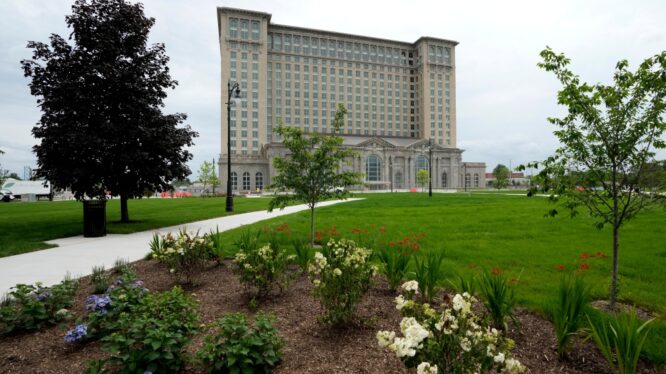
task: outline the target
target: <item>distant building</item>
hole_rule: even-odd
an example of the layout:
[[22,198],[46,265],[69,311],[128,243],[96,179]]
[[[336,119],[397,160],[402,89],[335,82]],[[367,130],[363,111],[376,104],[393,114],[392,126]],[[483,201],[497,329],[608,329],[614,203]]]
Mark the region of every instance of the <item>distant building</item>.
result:
[[[530,179],[521,172],[512,172],[509,181],[509,187],[527,187],[530,183]],[[485,178],[487,187],[494,187],[494,182],[495,184],[496,179],[493,173],[485,173]]]
[[7,178],[4,183],[0,188],[0,189],[8,191],[16,198],[23,200],[44,198],[48,198],[51,193],[49,182],[42,180],[33,181],[29,180],[20,180],[12,178]]
[[[462,150],[457,147],[455,50],[457,41],[423,36],[413,43],[284,25],[273,24],[269,13],[223,7],[217,9],[221,64],[222,93],[220,177],[223,187],[227,179],[227,83],[239,82],[243,98],[241,103],[231,107],[231,132],[232,172],[230,177],[234,191],[264,190],[275,173],[272,163],[273,157],[287,153],[273,129],[279,118],[287,125],[302,128],[304,132],[330,133],[337,104],[342,102],[349,111],[340,133],[345,145],[356,150],[359,156],[349,161],[352,169],[365,174],[365,184],[373,189],[410,188],[416,186],[416,173],[422,169],[433,169],[433,188],[456,188],[485,186],[485,163],[463,163]],[[432,144],[432,166],[428,161],[430,141]]]

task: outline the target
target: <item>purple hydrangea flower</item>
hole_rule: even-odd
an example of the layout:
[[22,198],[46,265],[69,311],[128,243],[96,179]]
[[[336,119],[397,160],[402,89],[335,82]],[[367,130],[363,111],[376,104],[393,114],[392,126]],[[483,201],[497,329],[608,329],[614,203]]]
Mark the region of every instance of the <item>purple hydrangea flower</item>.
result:
[[87,333],[87,325],[83,324],[79,324],[75,328],[68,331],[64,338],[65,341],[71,343],[79,341],[86,337]]
[[43,301],[47,298],[51,296],[51,294],[49,291],[45,291],[40,293],[36,295],[35,296],[35,300],[39,301]]
[[85,302],[86,308],[89,312],[100,312],[100,314],[106,314],[106,307],[112,303],[111,299],[108,295],[104,294],[102,295],[92,295],[87,298]]

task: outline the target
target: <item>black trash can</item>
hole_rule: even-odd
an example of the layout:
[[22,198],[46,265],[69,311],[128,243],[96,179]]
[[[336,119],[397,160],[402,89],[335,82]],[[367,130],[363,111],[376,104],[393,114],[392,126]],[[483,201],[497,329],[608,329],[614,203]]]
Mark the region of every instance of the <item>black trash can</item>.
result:
[[84,214],[84,237],[100,237],[106,235],[106,200],[83,200]]

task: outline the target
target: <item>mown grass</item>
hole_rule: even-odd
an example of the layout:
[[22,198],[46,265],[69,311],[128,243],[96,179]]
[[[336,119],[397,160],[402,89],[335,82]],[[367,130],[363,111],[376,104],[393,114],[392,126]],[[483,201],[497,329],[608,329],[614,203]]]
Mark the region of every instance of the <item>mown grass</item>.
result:
[[[18,203],[0,203],[0,257],[8,256],[51,247],[44,241],[83,234],[83,204],[75,201],[56,201],[54,202]],[[227,215],[225,209],[226,201],[224,197],[218,198],[141,199],[128,201],[131,223],[120,224],[120,200],[110,200],[107,204],[107,233],[121,234],[130,233]],[[267,209],[269,198],[236,198],[234,214]]]
[[[553,218],[543,217],[552,206],[545,198],[474,193],[434,194],[432,198],[423,193],[402,193],[398,194],[367,194],[365,200],[318,209],[316,217],[317,231],[336,226],[336,231],[349,238],[355,238],[357,234],[352,234],[353,228],[376,230],[383,225],[386,229],[384,240],[396,240],[413,233],[426,233],[421,242],[423,251],[445,251],[444,273],[455,282],[459,274],[479,273],[483,269],[500,268],[510,277],[519,277],[517,295],[520,305],[544,314],[548,304],[556,298],[561,272],[558,268],[561,264],[569,271],[579,269],[584,262],[590,267],[585,272],[586,282],[591,285],[593,298],[604,299],[608,297],[611,263],[611,228],[596,230],[591,219],[582,214],[572,220],[566,212]],[[661,208],[645,212],[622,228],[620,243],[620,301],[635,303],[662,316],[666,315],[666,213]],[[231,244],[243,230],[287,223],[295,235],[308,236],[309,215],[306,211],[265,221],[243,228],[223,233],[224,240]],[[645,348],[648,358],[659,364],[666,364],[666,320],[656,320]]]

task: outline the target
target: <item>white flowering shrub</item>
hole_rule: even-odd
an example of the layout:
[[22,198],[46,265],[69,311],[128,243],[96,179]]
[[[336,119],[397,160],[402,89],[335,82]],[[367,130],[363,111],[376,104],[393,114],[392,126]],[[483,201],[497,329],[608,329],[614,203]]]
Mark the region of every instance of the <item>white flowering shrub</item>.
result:
[[178,237],[174,237],[171,233],[164,235],[158,245],[154,244],[155,238],[151,244],[151,257],[162,263],[166,264],[170,271],[181,283],[196,283],[196,278],[201,272],[210,258],[213,243],[208,235],[200,236],[198,232],[194,233],[189,233],[184,230],[180,230]]
[[290,278],[287,272],[288,266],[294,262],[295,256],[291,255],[287,255],[286,251],[275,244],[268,244],[261,247],[250,246],[237,252],[234,258],[234,262],[237,267],[237,271],[240,276],[240,281],[253,290],[253,299],[267,296],[276,284],[281,290],[288,285]]
[[336,240],[331,238],[322,251],[316,253],[313,260],[308,269],[309,276],[314,285],[314,296],[320,301],[325,313],[322,321],[334,325],[340,325],[351,321],[354,316],[355,307],[369,287],[377,268],[369,262],[370,250],[358,246],[354,241],[345,239]]
[[525,369],[519,361],[509,356],[514,344],[512,340],[503,336],[500,331],[493,328],[482,326],[480,319],[472,312],[472,303],[477,300],[467,293],[455,295],[452,299],[446,299],[439,312],[428,304],[417,303],[414,298],[419,286],[415,281],[409,281],[401,286],[406,296],[400,295],[396,298],[396,307],[403,316],[400,326],[401,337],[393,331],[378,331],[377,336],[379,345],[392,351],[410,368],[417,367],[417,373],[481,373],[494,371],[504,373],[522,373]]

